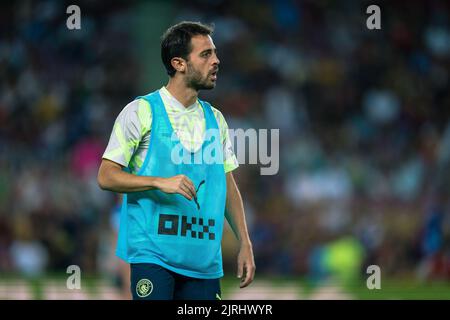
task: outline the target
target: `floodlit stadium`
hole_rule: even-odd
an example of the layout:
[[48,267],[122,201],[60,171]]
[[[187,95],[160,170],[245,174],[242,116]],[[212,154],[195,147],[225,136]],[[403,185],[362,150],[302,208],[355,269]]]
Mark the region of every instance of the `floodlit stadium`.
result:
[[[69,10],[70,2],[46,0],[32,1],[20,0],[0,3],[0,300],[130,300],[130,270],[128,264],[115,255],[123,211],[121,193],[102,190],[98,182],[99,167],[110,139],[117,133],[117,146],[108,156],[119,159],[122,151],[133,166],[145,166],[145,158],[134,157],[133,147],[119,135],[115,124],[123,108],[137,97],[159,89],[167,83],[168,75],[161,60],[161,35],[170,26],[185,20],[214,24],[213,38],[221,68],[212,75],[215,89],[199,91],[199,98],[210,103],[219,128],[229,127],[231,146],[224,151],[225,172],[230,167],[242,198],[256,269],[253,283],[240,289],[237,276],[239,244],[229,223],[224,224],[221,252],[225,277],[220,280],[222,300],[271,300],[450,299],[450,28],[449,3],[445,1],[382,1],[368,11],[368,1],[205,1],[82,1]],[[199,217],[190,224],[180,216],[180,230],[177,221],[158,225],[167,234],[185,235],[196,222],[204,229],[189,233],[199,241],[219,240],[206,231],[218,225],[203,225]],[[212,181],[195,191],[213,199],[218,194],[208,194]],[[172,125],[178,133],[186,126],[196,132],[193,123]],[[139,105],[137,123],[149,115]],[[171,122],[176,111],[166,108]],[[233,151],[239,166],[233,164]]]

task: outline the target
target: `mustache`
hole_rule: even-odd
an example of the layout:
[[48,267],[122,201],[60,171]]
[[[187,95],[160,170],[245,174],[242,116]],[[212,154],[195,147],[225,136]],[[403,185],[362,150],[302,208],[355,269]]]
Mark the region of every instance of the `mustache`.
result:
[[213,69],[208,73],[211,74],[219,71],[219,67]]

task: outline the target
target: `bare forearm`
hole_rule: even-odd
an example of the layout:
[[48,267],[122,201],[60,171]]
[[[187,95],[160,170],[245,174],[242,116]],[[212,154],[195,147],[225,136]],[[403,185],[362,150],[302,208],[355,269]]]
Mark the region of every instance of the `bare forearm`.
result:
[[102,189],[120,193],[135,192],[140,191],[151,190],[157,188],[158,184],[158,177],[140,176],[134,175],[121,170],[120,168],[111,168],[111,167],[107,169],[100,168],[98,179],[99,184]]
[[225,214],[228,221],[236,237],[240,242],[241,246],[244,245],[251,245],[251,243],[245,218],[243,203],[241,195],[232,177],[231,178],[227,177],[227,192],[226,209]]
[[254,260],[252,245],[250,239],[245,219],[245,215],[244,211],[242,198],[233,177],[232,173],[230,171],[227,175],[227,195],[225,215],[229,223],[240,243],[240,247],[239,251],[238,260],[237,277],[241,279],[240,288],[244,288],[250,284],[253,280],[256,268]]

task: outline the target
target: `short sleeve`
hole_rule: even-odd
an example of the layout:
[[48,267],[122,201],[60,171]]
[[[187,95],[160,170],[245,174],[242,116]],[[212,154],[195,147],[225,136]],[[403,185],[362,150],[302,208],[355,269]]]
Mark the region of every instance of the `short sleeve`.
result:
[[103,158],[113,161],[127,167],[128,166],[133,155],[136,151],[144,135],[148,133],[151,127],[151,114],[149,105],[147,101],[142,99],[138,99],[133,101],[126,105],[116,119],[107,147],[103,155]]
[[220,111],[213,107],[213,112],[215,116],[219,128],[222,141],[224,158],[224,167],[225,173],[235,170],[239,165],[235,154],[232,145],[228,130],[228,126],[226,121],[224,117]]

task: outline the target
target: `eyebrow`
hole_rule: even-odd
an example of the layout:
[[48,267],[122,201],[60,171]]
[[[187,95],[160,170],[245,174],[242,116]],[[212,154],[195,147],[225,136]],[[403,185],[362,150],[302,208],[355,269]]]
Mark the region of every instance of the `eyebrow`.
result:
[[211,49],[206,49],[200,52],[200,56],[201,55],[208,52],[212,52],[214,49],[214,51],[217,55],[217,48],[212,49],[210,48]]

